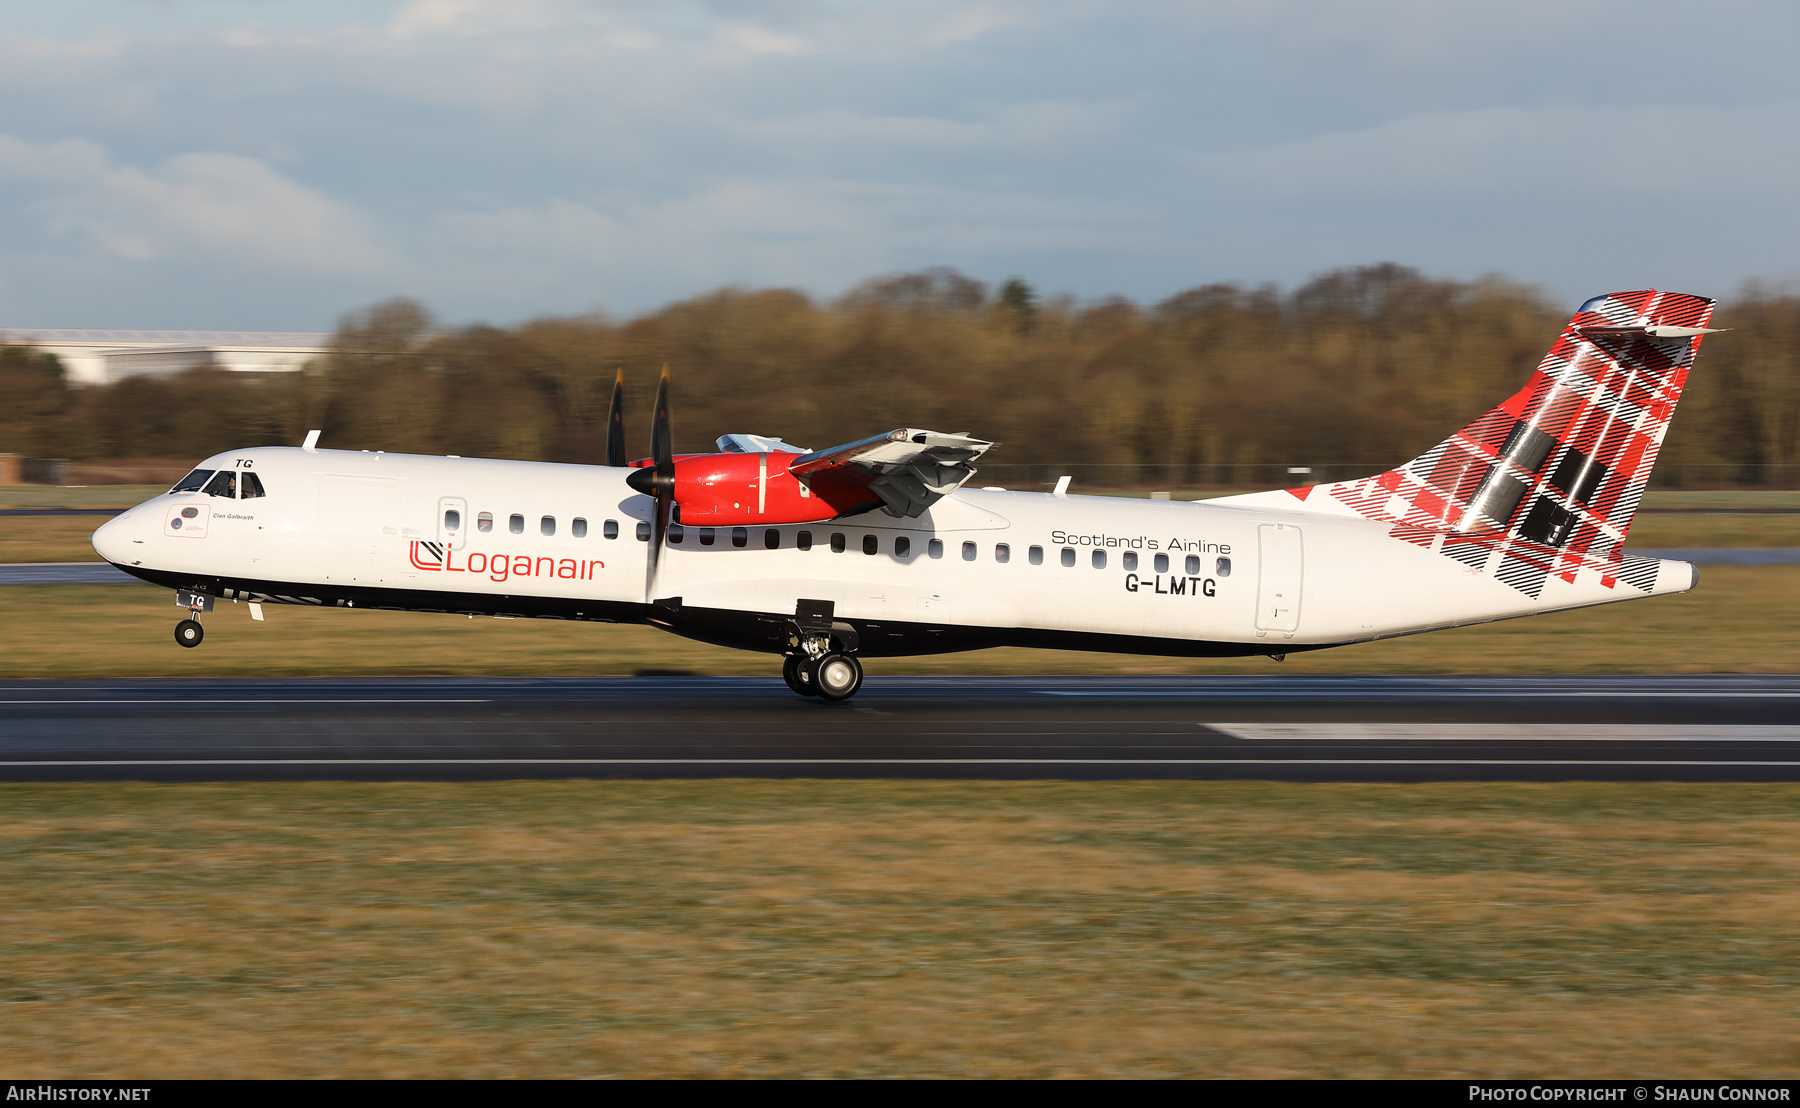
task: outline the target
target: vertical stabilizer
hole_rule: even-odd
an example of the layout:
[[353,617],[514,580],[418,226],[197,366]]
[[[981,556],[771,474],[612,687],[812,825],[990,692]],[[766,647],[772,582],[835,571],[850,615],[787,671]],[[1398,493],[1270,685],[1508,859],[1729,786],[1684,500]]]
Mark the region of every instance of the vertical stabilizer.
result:
[[1655,560],[1625,558],[1621,549],[1713,310],[1712,299],[1646,290],[1595,297],[1582,305],[1522,390],[1430,451],[1399,468],[1366,479],[1215,501],[1287,506],[1335,514],[1352,514],[1392,525],[1392,536],[1439,551],[1536,597],[1550,574],[1572,580],[1580,568],[1596,568],[1608,579],[1647,588],[1655,574]]

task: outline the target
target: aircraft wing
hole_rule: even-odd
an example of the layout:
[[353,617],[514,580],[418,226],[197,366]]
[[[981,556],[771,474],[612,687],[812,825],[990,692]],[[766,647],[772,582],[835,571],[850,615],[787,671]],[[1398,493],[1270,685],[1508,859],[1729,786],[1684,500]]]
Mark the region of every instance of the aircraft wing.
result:
[[960,433],[943,433],[913,428],[903,428],[856,442],[804,454],[790,463],[789,472],[810,484],[829,484],[867,488],[881,499],[885,511],[896,517],[916,518],[940,498],[965,483],[976,472],[972,462],[995,444]]

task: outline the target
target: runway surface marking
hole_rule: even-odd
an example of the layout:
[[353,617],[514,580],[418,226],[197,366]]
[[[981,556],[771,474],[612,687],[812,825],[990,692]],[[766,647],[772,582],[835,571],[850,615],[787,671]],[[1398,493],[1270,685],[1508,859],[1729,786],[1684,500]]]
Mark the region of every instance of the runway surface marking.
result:
[[[1409,687],[1403,691],[1407,698],[1448,698],[1463,699],[1476,695],[1486,698],[1640,698],[1659,697],[1704,698],[1800,698],[1800,691],[1642,691],[1634,689],[1606,690],[1515,690],[1480,688],[1477,692],[1461,686],[1441,689]],[[1037,695],[1085,698],[1173,699],[1194,699],[1219,694],[1222,690],[1198,688],[1187,690],[1035,690]],[[1330,696],[1347,698],[1396,696],[1394,690],[1377,687],[1366,689],[1343,689],[1334,687],[1327,691]],[[1285,692],[1275,695],[1292,695]]]
[[1800,742],[1800,726],[1774,725],[1639,724],[1481,723],[1235,722],[1206,721],[1202,725],[1247,741],[1292,740],[1358,742],[1404,741],[1409,742],[1494,742],[1515,741],[1602,742]]
[[22,699],[0,698],[0,705],[37,705],[60,704],[88,706],[114,704],[131,704],[138,705],[163,704],[184,706],[205,705],[274,704],[486,704],[491,700],[475,698],[249,698],[224,697],[192,697],[186,698],[128,699],[110,699],[102,700],[63,698],[57,699]]
[[0,761],[0,768],[345,766],[767,766],[853,766],[876,765],[917,766],[1260,766],[1264,765],[1369,766],[1483,766],[1800,767],[1800,761],[1663,759],[1562,759],[1246,758],[845,758],[661,758],[410,758],[376,759],[369,758],[255,759],[18,760]]

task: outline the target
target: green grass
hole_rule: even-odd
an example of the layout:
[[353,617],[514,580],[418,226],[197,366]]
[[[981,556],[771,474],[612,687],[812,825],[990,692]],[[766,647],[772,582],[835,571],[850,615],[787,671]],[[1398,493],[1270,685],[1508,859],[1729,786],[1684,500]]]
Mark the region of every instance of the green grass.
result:
[[[0,590],[0,620],[7,629],[7,649],[0,653],[0,679],[182,675],[504,674],[629,674],[646,668],[710,674],[774,674],[774,658],[695,643],[646,627],[352,610],[267,606],[265,623],[251,622],[245,606],[224,602],[206,619],[207,641],[194,651],[176,646],[171,633],[179,614],[170,591],[144,586],[10,586]],[[1264,658],[1205,660],[1007,648],[980,652],[866,662],[870,675],[921,673],[1573,673],[1800,672],[1792,627],[1800,623],[1800,567],[1706,567],[1694,592],[1289,656],[1285,665]]]
[[0,1038],[11,1069],[37,1077],[1078,1076],[1413,1077],[1791,1077],[1800,1072],[1800,787],[1731,785],[1282,785],[1243,783],[714,782],[437,784],[0,785]]

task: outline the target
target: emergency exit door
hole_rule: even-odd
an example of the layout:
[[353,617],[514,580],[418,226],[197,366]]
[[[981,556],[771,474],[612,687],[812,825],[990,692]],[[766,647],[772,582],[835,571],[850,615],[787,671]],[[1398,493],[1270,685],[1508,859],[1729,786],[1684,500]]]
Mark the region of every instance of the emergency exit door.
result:
[[1256,628],[1261,632],[1279,632],[1291,635],[1298,629],[1303,581],[1303,545],[1301,528],[1291,524],[1264,524],[1259,526],[1259,572]]

